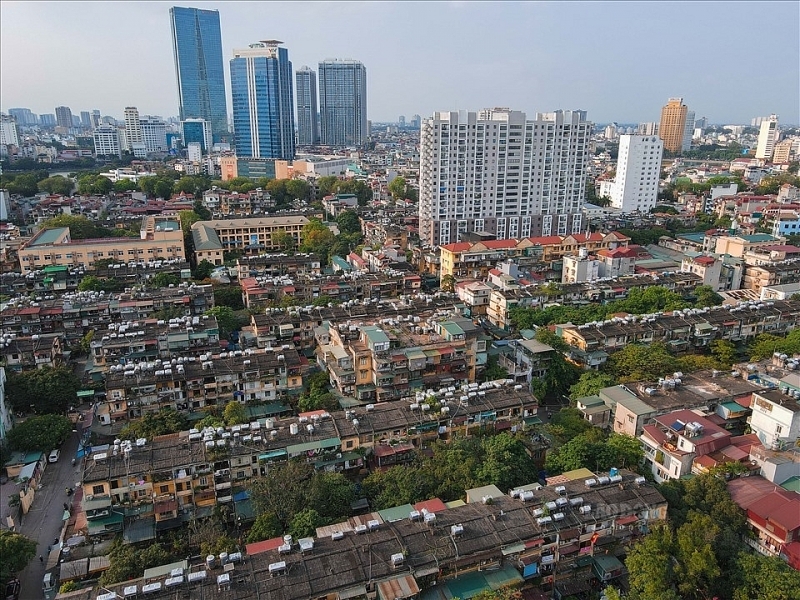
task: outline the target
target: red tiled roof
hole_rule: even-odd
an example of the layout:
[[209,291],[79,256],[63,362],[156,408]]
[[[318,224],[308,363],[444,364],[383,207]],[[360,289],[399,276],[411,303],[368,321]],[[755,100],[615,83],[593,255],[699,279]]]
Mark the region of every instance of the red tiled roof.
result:
[[800,496],[793,492],[789,492],[782,490],[773,492],[757,500],[750,505],[748,510],[760,517],[773,522],[790,532],[800,528]]
[[701,265],[712,265],[715,261],[716,260],[712,257],[706,256],[698,256],[693,259],[693,263],[694,262]]
[[780,490],[779,486],[767,480],[760,476],[755,475],[749,477],[733,479],[728,484],[728,490],[733,501],[742,509],[747,510],[755,502],[776,490]]
[[441,249],[444,249],[454,253],[457,252],[463,252],[468,250],[471,248],[472,244],[465,242],[460,243],[454,243],[443,246],[441,246]]
[[446,504],[438,498],[435,498],[420,502],[419,502],[414,505],[415,510],[421,511],[425,509],[429,512],[434,513],[443,511],[447,509]]
[[536,245],[561,245],[563,239],[559,236],[546,236],[542,237],[534,237],[524,238]]
[[505,239],[501,240],[490,240],[479,242],[487,248],[492,249],[505,249],[517,247],[516,246],[518,242],[516,239]]
[[246,553],[249,555],[253,555],[277,549],[285,543],[282,537],[278,537],[246,545]]

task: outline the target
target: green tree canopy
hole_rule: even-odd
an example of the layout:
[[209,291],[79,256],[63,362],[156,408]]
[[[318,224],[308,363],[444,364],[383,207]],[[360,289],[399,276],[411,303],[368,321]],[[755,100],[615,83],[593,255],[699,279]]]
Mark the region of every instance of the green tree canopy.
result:
[[178,285],[180,282],[180,277],[173,273],[160,272],[152,276],[152,277],[148,282],[155,287],[162,288],[168,287],[171,285]]
[[280,536],[284,533],[279,522],[273,513],[269,512],[263,512],[256,517],[256,519],[248,533],[247,538],[247,543],[254,543],[260,541],[269,539]]
[[330,250],[336,240],[333,232],[318,219],[312,219],[302,228],[301,237],[302,242],[299,248],[301,252],[311,252],[319,255],[323,263],[327,264]]
[[87,173],[78,177],[78,193],[81,195],[96,195],[101,196],[110,193],[114,188],[114,183],[108,178],[98,174]]
[[193,277],[195,280],[202,281],[209,278],[214,269],[214,265],[209,261],[207,259],[203,259],[195,268],[193,272]]
[[144,438],[151,440],[156,436],[179,432],[184,430],[189,426],[185,416],[170,407],[166,407],[155,413],[147,413],[140,419],[135,421],[131,421],[123,427],[120,433],[120,439],[134,440],[140,438]]
[[95,291],[116,292],[124,289],[125,282],[114,278],[98,277],[94,275],[86,275],[80,282],[78,286],[78,291]]
[[618,381],[626,382],[646,380],[653,381],[679,370],[680,364],[674,355],[670,353],[666,345],[661,342],[654,342],[648,345],[636,344],[630,344],[621,350],[612,354],[608,360],[608,370]]
[[361,225],[357,214],[351,210],[346,210],[339,214],[336,218],[337,225],[341,233],[346,234],[361,234]]
[[289,534],[296,538],[313,537],[316,535],[316,528],[325,524],[324,520],[316,510],[312,508],[307,508],[296,513],[292,519],[289,528]]
[[3,585],[15,575],[24,569],[29,562],[36,556],[36,542],[19,533],[13,532],[7,529],[0,529],[0,556],[3,557],[0,561],[0,581]]
[[119,537],[115,541],[109,554],[110,567],[100,576],[100,585],[107,585],[141,577],[146,569],[169,563],[172,557],[158,542],[143,548],[124,543]]
[[212,316],[216,317],[220,334],[220,339],[227,339],[231,332],[236,331],[241,328],[241,323],[233,309],[227,306],[216,306],[203,313],[208,316]]
[[286,251],[293,251],[296,245],[295,238],[289,233],[285,231],[279,231],[272,234],[272,240],[274,244],[278,246],[281,250]]
[[58,194],[63,196],[67,196],[71,195],[74,185],[73,181],[66,177],[59,175],[55,175],[38,182],[38,189],[41,191],[45,191],[51,194]]
[[249,422],[248,414],[244,405],[237,401],[232,401],[227,403],[223,412],[223,415],[226,425],[236,425]]
[[138,183],[132,180],[128,179],[122,179],[114,183],[114,191],[118,193],[130,192],[131,191],[137,191],[139,188]]
[[601,389],[615,385],[615,380],[611,375],[597,371],[591,370],[582,373],[575,384],[570,387],[570,398],[573,400],[580,398],[598,394]]
[[81,388],[81,381],[68,367],[46,368],[20,373],[9,373],[6,385],[6,399],[17,411],[28,412],[32,406],[35,413],[42,414],[64,414],[71,405],[75,404],[77,391]]
[[8,442],[13,449],[24,451],[41,451],[46,453],[61,446],[69,437],[73,428],[71,421],[65,416],[50,414],[33,416],[18,424],[8,432]]
[[224,306],[232,308],[234,310],[242,310],[244,306],[241,287],[237,285],[220,285],[214,287],[214,300],[215,306]]

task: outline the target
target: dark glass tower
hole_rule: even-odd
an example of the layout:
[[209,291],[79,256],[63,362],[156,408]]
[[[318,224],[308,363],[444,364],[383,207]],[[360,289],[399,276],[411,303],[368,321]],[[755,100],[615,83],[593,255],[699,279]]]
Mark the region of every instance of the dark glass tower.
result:
[[219,12],[215,10],[173,7],[170,11],[174,56],[179,97],[179,112],[181,121],[192,118],[201,118],[211,123],[214,142],[228,141],[230,137],[228,132],[227,109]]
[[317,86],[316,73],[308,67],[304,66],[296,72],[297,121],[297,127],[298,133],[297,142],[299,146],[316,146],[319,142],[318,114],[317,101]]
[[329,59],[319,63],[318,77],[319,81],[319,95],[321,130],[321,143],[330,146],[358,146],[364,143],[368,137],[367,124],[367,108],[366,71],[364,65],[358,61],[350,60]]
[[292,160],[295,155],[292,65],[288,58],[288,50],[278,47],[282,42],[270,40],[251,44],[247,49],[235,50],[230,63],[236,155],[240,157]]

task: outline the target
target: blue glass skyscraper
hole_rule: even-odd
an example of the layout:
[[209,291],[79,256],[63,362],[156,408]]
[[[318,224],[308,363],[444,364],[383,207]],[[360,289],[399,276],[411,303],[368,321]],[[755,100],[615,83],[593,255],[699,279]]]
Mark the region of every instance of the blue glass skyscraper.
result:
[[292,160],[295,155],[292,65],[288,58],[288,50],[278,47],[282,42],[269,40],[253,44],[246,49],[234,50],[234,57],[230,62],[235,143],[237,156],[244,157]]
[[170,11],[174,55],[179,97],[179,112],[181,121],[191,118],[201,118],[211,123],[214,142],[228,141],[227,108],[219,12],[215,10],[173,7]]

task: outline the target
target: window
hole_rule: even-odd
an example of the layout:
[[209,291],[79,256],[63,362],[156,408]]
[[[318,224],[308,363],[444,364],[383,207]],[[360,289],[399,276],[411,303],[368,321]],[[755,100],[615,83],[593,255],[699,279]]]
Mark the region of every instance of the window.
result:
[[159,487],[159,492],[163,494],[164,494],[168,493],[169,489],[170,488],[166,485],[163,485]]
[[367,363],[367,357],[360,357],[359,360],[359,365],[361,366],[365,366]]

